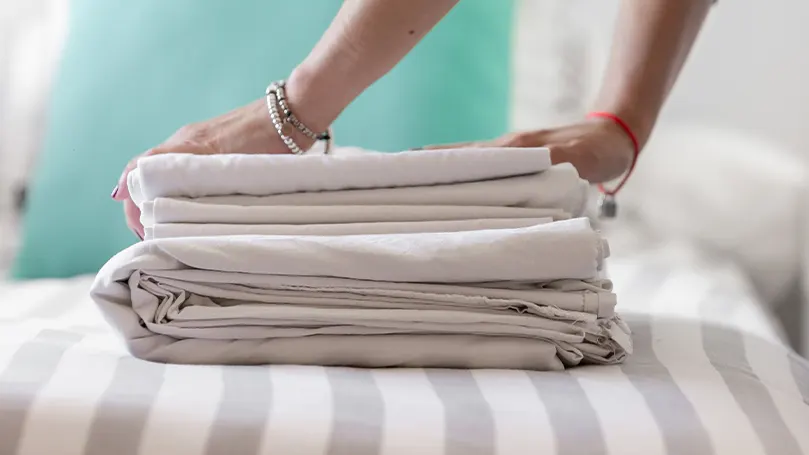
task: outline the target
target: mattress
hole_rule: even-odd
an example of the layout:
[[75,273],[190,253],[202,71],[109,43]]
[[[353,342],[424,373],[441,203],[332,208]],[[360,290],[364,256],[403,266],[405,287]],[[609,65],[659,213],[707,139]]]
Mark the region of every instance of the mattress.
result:
[[760,306],[747,281],[731,267],[680,260],[663,251],[612,260],[610,270],[620,300],[618,305],[634,332],[635,353],[624,365],[574,368],[564,372],[530,372],[510,370],[380,369],[376,370],[278,365],[266,367],[187,366],[150,363],[130,357],[86,295],[92,277],[0,285],[0,454],[174,454],[178,455],[249,454],[355,455],[402,454],[644,454],[809,454],[809,364],[784,346],[778,327]]

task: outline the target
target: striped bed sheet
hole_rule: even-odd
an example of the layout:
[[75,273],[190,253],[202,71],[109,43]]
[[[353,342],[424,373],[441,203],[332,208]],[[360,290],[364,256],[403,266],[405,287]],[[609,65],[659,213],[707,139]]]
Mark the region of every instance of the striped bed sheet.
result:
[[532,372],[496,370],[386,369],[373,370],[292,366],[242,367],[166,365],[141,361],[130,357],[87,297],[90,277],[0,285],[0,455],[78,454],[209,455],[221,454],[344,455],[418,454],[422,455],[625,454],[809,454],[809,364],[790,351],[740,275],[729,269],[675,263],[655,254],[640,258],[611,261],[610,270],[620,299],[619,306],[635,334],[635,354],[621,366],[580,367],[563,372]]

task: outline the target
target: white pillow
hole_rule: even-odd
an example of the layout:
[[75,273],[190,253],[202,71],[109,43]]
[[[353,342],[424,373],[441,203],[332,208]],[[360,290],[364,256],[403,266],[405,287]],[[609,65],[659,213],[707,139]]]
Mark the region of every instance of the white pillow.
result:
[[[802,237],[803,199],[806,187],[804,166],[797,153],[791,153],[775,143],[744,132],[704,126],[674,125],[660,125],[643,152],[632,177],[620,194],[619,205],[622,220],[636,220],[657,238],[692,241],[707,251],[732,259],[747,272],[765,301],[776,302],[800,273]],[[619,221],[612,229],[620,228],[621,224],[632,221]]]

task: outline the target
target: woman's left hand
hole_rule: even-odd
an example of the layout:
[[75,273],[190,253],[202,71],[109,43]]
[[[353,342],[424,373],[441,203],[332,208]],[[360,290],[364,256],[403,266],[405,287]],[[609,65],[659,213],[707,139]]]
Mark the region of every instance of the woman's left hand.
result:
[[556,128],[514,133],[510,133],[490,141],[427,146],[423,149],[437,149],[467,147],[544,147],[550,149],[552,164],[568,162],[574,165],[582,178],[593,183],[601,183],[617,178],[629,169],[634,156],[634,147],[632,141],[622,129],[610,119],[594,118],[578,123]]

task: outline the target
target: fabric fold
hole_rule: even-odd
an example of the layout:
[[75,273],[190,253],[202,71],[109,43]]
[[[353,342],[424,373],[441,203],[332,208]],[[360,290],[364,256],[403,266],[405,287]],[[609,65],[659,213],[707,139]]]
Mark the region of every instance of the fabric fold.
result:
[[337,224],[385,222],[421,222],[493,219],[549,218],[558,220],[570,218],[563,210],[554,208],[529,208],[501,206],[449,205],[327,205],[241,205],[206,203],[197,200],[159,197],[141,204],[142,220],[145,226],[150,226],[156,223],[188,223],[306,225],[313,224]]
[[414,233],[447,232],[460,232],[487,229],[503,229],[525,227],[552,222],[552,218],[520,218],[518,219],[496,219],[402,222],[373,222],[365,223],[286,225],[282,224],[226,224],[204,223],[159,223],[150,227],[145,227],[146,238],[165,238],[234,235],[352,235],[375,234]]

